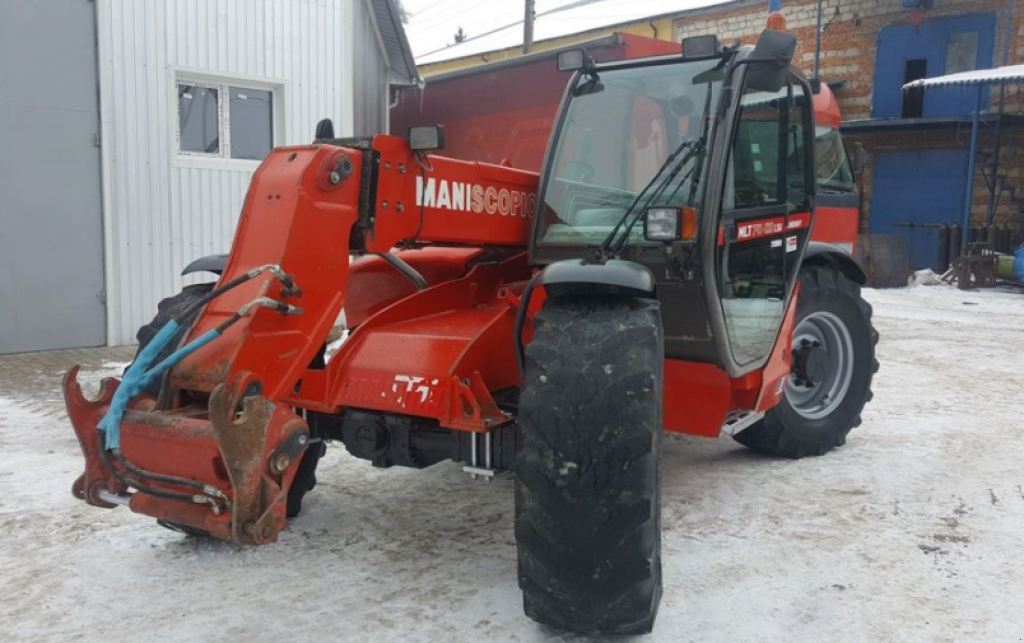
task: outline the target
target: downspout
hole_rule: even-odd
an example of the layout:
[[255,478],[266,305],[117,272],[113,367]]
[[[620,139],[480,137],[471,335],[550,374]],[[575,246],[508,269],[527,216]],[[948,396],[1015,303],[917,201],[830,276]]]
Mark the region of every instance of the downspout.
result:
[[[1001,150],[1001,128],[1004,114],[1006,85],[1004,81],[1000,83],[998,119],[996,124],[991,175],[989,210],[986,217],[986,227],[991,226],[995,217],[1001,192],[998,188],[998,174]],[[1001,65],[1004,67],[1008,65],[1013,31],[1014,7],[1016,0],[1008,0],[1008,5],[1004,41],[1004,46]]]
[[649,22],[649,26],[651,27],[653,34],[653,38],[658,39],[659,37],[659,31],[657,27],[655,19],[652,18]]

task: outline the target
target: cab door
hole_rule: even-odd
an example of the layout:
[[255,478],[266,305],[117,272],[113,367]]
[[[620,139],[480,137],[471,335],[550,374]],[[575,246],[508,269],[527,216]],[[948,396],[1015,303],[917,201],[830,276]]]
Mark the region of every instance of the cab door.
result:
[[763,92],[744,87],[739,97],[733,121],[733,133],[724,173],[714,279],[725,329],[719,328],[720,359],[732,377],[763,367],[773,347],[795,286],[797,270],[809,237],[813,218],[814,173],[812,105],[806,83],[793,76],[779,92]]

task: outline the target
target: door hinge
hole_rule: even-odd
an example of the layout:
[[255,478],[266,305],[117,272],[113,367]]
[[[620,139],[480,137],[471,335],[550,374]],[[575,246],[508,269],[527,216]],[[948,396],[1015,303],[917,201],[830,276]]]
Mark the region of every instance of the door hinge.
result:
[[94,147],[101,147],[102,143],[101,133],[100,132],[96,132],[95,134],[94,132],[94,139],[93,143]]
[[97,297],[101,304],[105,306],[107,303],[107,293],[106,289],[102,289],[97,293]]

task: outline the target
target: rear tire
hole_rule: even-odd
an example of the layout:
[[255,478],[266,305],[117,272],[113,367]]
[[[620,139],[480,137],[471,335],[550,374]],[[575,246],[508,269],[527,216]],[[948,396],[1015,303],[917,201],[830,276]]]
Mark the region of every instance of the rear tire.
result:
[[[782,401],[759,422],[734,436],[737,441],[756,451],[770,455],[791,458],[819,455],[844,444],[848,433],[861,424],[861,413],[866,403],[872,399],[871,384],[874,373],[879,369],[874,350],[880,336],[872,325],[872,307],[862,298],[859,286],[837,270],[819,266],[805,266],[800,272],[801,288],[795,322],[794,343],[820,343],[824,349],[823,360],[817,370],[823,381],[816,384],[818,390],[799,379],[796,368],[790,378]],[[836,391],[832,399],[820,392]],[[802,347],[794,345],[794,355]]]
[[519,417],[520,443],[516,469],[516,535],[520,581],[526,614],[540,623],[583,634],[643,634],[652,630],[661,596],[659,448],[662,425],[663,334],[658,302],[644,299],[568,298],[548,301],[538,316],[535,335],[527,350]]

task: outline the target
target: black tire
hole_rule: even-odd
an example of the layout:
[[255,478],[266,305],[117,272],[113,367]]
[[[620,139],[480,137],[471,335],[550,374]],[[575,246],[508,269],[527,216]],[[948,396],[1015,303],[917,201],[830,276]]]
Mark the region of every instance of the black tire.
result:
[[[187,286],[179,294],[163,299],[158,305],[158,312],[151,322],[139,328],[136,336],[139,346],[136,356],[172,318],[183,313],[191,306],[213,289],[214,283],[205,283]],[[157,364],[176,350],[186,332],[198,316],[199,309],[185,319],[180,319],[182,328],[158,354],[153,364]],[[155,398],[159,396],[161,383],[158,379],[142,391]]]
[[[136,336],[139,343],[137,355],[173,317],[178,316],[213,289],[214,282],[187,286],[177,295],[162,300],[158,305],[158,312],[152,321],[139,329]],[[295,478],[288,492],[286,515],[289,519],[299,515],[304,495],[315,487],[316,481],[315,471],[319,460],[326,450],[326,444],[319,442],[308,447],[303,455]],[[198,310],[185,318],[179,319],[183,329],[174,336],[168,344],[157,356],[153,364],[158,363],[167,357],[177,348],[188,329],[200,314]],[[194,536],[205,535],[204,531],[158,520],[163,526]],[[150,384],[143,392],[155,398],[160,394],[161,382],[157,381]]]
[[326,452],[326,445],[323,441],[308,445],[300,461],[296,475],[291,486],[288,490],[286,512],[287,518],[294,518],[300,514],[302,506],[302,501],[306,493],[314,489],[316,482],[315,472],[320,459]]
[[658,302],[641,299],[569,298],[549,301],[538,315],[535,336],[527,348],[519,418],[520,442],[516,468],[516,534],[519,574],[526,615],[541,623],[581,634],[639,634],[651,632],[661,597],[659,445],[662,431],[662,381],[664,342]]
[[799,401],[791,397],[792,385],[788,385],[782,401],[759,422],[734,436],[737,441],[755,451],[775,456],[794,458],[824,454],[834,448],[844,445],[849,432],[861,424],[861,411],[873,396],[871,389],[872,377],[879,367],[874,350],[880,336],[872,325],[872,307],[862,298],[859,286],[837,270],[820,266],[805,266],[800,272],[801,290],[794,328],[799,329],[802,321],[823,313],[839,321],[847,330],[852,346],[852,368],[846,392],[823,417],[808,417],[798,411]]

